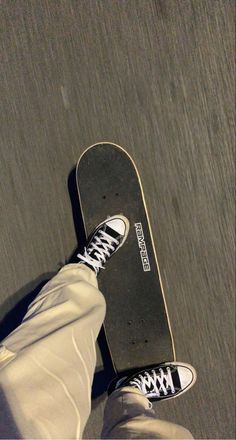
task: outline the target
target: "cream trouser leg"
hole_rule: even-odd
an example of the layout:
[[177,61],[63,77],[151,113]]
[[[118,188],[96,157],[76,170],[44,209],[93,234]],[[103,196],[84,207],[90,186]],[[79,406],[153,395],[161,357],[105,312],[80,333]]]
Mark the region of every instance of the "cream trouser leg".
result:
[[[104,297],[98,289],[95,273],[84,265],[71,264],[64,267],[52,280],[48,282],[30,305],[21,325],[1,342],[0,349],[0,438],[51,439],[81,439],[91,408],[91,388],[96,361],[95,343],[104,318],[106,309]],[[191,434],[182,427],[156,419],[149,402],[139,391],[131,388],[124,388],[111,395],[107,401],[104,418],[103,438],[192,438]]]
[[176,424],[158,419],[148,399],[138,390],[131,387],[125,387],[113,392],[109,397],[106,404],[104,416],[104,424],[102,434],[102,439],[187,439],[194,439],[188,430],[181,426]]

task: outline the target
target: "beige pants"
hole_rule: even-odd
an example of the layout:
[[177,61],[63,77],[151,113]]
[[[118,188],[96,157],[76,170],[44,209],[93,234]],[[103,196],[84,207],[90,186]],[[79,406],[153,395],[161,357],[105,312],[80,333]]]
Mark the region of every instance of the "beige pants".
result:
[[[49,439],[81,439],[91,409],[91,388],[96,362],[95,343],[104,318],[106,309],[104,297],[98,289],[95,273],[84,265],[70,264],[61,269],[55,277],[48,282],[30,305],[21,325],[1,342],[0,349],[0,438]],[[138,390],[127,387],[114,392],[107,400],[104,417],[103,438],[144,438],[183,439],[192,438],[191,434],[183,427],[157,419],[149,401]]]

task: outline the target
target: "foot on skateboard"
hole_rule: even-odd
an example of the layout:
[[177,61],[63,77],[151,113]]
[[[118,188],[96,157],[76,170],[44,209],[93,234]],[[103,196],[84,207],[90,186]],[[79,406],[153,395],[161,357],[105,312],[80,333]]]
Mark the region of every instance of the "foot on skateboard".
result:
[[110,217],[98,225],[94,232],[93,232],[88,240],[88,243],[84,250],[83,254],[78,254],[77,256],[80,264],[85,264],[89,267],[95,271],[96,275],[98,275],[101,269],[105,269],[104,265],[109,258],[123,245],[128,235],[129,229],[129,221],[125,216],[121,215],[115,215]]
[[[76,169],[76,177],[81,213],[85,234],[101,221],[101,216],[106,216],[110,213],[125,213],[129,220],[129,224],[125,224],[122,234],[118,231],[115,236],[111,235],[114,241],[106,241],[99,231],[100,225],[88,240],[88,245],[83,255],[79,255],[79,261],[91,265],[97,274],[110,257],[126,240],[124,249],[108,262],[109,270],[102,270],[99,276],[99,288],[106,300],[107,310],[104,326],[106,340],[113,368],[116,377],[109,387],[110,393],[120,386],[136,386],[151,400],[176,397],[189,389],[196,380],[195,370],[187,364],[177,363],[173,337],[155,246],[141,179],[135,162],[124,148],[110,142],[104,142],[93,145],[85,150],[78,162]],[[99,241],[94,237],[98,235]],[[111,218],[104,222],[110,222]]]
[[125,387],[133,387],[139,390],[151,401],[169,399],[179,396],[185,392],[193,386],[196,380],[197,375],[195,369],[189,364],[178,362],[165,362],[167,363],[160,364],[156,366],[137,371],[122,377],[114,379],[111,383],[108,389],[108,394],[110,394],[117,389]]

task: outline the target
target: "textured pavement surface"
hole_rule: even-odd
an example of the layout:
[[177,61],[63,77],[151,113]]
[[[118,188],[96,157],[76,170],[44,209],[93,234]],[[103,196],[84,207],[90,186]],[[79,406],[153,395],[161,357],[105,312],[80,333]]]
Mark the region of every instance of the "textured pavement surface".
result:
[[[184,425],[199,439],[234,439],[234,200],[233,196],[234,180],[233,152],[234,142],[234,25],[235,3],[230,0],[79,0],[28,0],[2,1],[1,5],[1,68],[0,225],[0,268],[1,338],[17,323],[13,318],[19,309],[18,320],[23,312],[22,300],[53,274],[70,257],[77,243],[67,182],[69,174],[85,147],[99,141],[112,141],[125,147],[135,160],[142,178],[155,240],[168,307],[174,333],[178,359],[193,364],[199,373],[196,386],[181,398],[154,406],[159,417]],[[93,409],[84,438],[98,438],[101,427],[105,393],[93,401]],[[98,356],[98,369],[103,369]]]

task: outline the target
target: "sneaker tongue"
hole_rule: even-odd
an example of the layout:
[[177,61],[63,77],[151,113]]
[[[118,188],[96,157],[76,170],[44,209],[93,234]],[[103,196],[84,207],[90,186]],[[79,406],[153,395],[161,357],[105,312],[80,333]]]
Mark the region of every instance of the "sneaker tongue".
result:
[[[114,238],[116,238],[118,234],[117,232],[112,229],[108,227],[106,227],[105,232]],[[95,255],[97,251],[96,249],[92,249],[94,250],[88,252],[91,257],[97,259],[96,255]],[[106,244],[107,244],[107,241],[105,237],[100,236],[100,240]]]
[[[105,229],[104,227],[104,232],[105,232],[113,238],[118,239],[119,235],[120,236],[118,232],[106,225]],[[93,249],[93,250],[88,252],[91,257],[96,259],[97,258],[95,254],[96,254],[97,250]],[[107,241],[105,237],[100,236],[100,240],[105,243],[107,243]]]
[[117,239],[120,236],[118,232],[111,228],[107,225],[106,224],[105,232],[113,238]]
[[182,389],[181,388],[181,384],[179,374],[177,368],[173,367],[172,367],[171,371],[173,383],[176,390]]
[[91,250],[93,251],[89,252],[89,256],[91,256],[91,257],[96,259],[95,253],[98,251],[94,250]]

